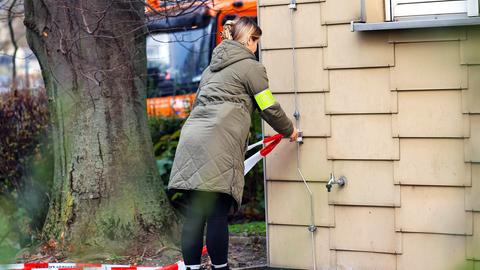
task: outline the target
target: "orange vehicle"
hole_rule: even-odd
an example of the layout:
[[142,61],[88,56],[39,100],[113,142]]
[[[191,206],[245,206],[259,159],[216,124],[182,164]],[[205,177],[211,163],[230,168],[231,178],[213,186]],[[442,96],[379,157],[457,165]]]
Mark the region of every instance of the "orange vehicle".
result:
[[161,6],[168,1],[156,0],[147,0],[147,14],[149,34],[147,38],[147,66],[148,70],[147,83],[147,112],[149,116],[173,116],[186,117],[191,109],[203,70],[209,65],[212,52],[216,45],[222,41],[220,35],[225,21],[233,19],[238,16],[247,16],[257,18],[257,5],[256,0],[218,0],[187,2],[181,5]]

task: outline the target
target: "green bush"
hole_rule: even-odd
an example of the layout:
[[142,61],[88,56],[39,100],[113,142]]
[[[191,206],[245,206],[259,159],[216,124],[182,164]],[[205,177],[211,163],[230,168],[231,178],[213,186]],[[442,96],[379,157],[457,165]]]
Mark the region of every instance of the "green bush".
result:
[[0,247],[1,253],[0,262],[11,262],[13,255],[21,249],[34,241],[43,225],[48,207],[48,195],[53,179],[53,151],[48,135],[48,104],[44,89],[33,92],[26,90],[17,90],[0,95]]
[[16,208],[13,200],[9,200],[6,196],[0,196],[0,250],[3,252],[0,252],[0,264],[12,263],[17,253],[20,249],[19,242],[19,236],[14,229],[16,224],[12,220],[16,214],[18,212]]
[[149,117],[148,122],[153,144],[154,152],[156,159],[157,167],[163,183],[166,187],[168,185],[169,177],[176,149],[180,135],[181,128],[185,120],[180,118],[174,117],[163,118],[161,117]]
[[47,98],[44,91],[39,91],[33,94],[28,90],[16,90],[3,94],[0,98],[0,194],[23,190],[25,185],[22,177],[26,169],[28,162],[28,157],[35,153],[39,145],[40,140],[44,134],[48,125],[48,115]]

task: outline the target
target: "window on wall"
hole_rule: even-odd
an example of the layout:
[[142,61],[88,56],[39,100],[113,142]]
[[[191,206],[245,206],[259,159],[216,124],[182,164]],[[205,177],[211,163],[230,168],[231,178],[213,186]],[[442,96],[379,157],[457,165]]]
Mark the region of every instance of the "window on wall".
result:
[[352,31],[362,31],[385,30],[398,29],[421,28],[443,27],[473,25],[480,25],[479,6],[479,0],[359,0],[361,3],[361,20],[352,22]]
[[435,19],[458,19],[479,16],[478,0],[385,0],[386,16],[387,21],[413,20],[417,20],[424,19],[422,20]]

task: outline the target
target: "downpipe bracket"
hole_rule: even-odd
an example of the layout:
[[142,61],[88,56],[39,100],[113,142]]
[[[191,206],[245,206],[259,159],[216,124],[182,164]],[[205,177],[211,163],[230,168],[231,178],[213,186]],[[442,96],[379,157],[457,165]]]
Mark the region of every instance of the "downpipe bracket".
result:
[[[303,144],[303,132],[299,129],[297,130],[298,134],[296,142],[300,145]],[[295,110],[295,111],[293,115],[297,122],[297,124],[300,118],[300,114],[298,110]]]
[[288,7],[293,10],[296,10],[297,6],[296,0],[291,0]]
[[300,116],[300,114],[298,110],[296,110],[293,115],[296,120],[299,120]]
[[297,130],[298,134],[296,142],[301,145],[302,143],[303,145],[303,132],[299,130],[298,132]]

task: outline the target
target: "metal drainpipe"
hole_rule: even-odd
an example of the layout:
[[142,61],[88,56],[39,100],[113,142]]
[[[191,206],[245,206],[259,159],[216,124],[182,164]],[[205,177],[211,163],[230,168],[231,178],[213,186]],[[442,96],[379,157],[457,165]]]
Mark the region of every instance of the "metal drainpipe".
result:
[[[265,212],[266,234],[266,243],[267,265],[269,268],[270,264],[270,255],[269,240],[268,209],[268,188],[267,184],[266,165],[266,158],[263,158],[262,162],[263,164],[263,168],[264,190],[264,198]],[[257,23],[261,28],[261,23],[259,13],[261,0],[257,0]],[[261,121],[262,139],[264,139],[265,130],[265,126],[264,121]],[[262,52],[261,48],[262,48],[261,40],[260,39],[260,44],[259,61],[262,62]]]
[[311,234],[312,255],[313,263],[313,269],[316,270],[317,269],[315,235],[317,228],[315,224],[313,194],[301,170],[300,163],[300,146],[303,142],[302,137],[300,126],[300,114],[298,108],[298,101],[297,78],[297,66],[295,52],[295,31],[294,24],[293,15],[296,10],[296,0],[291,0],[289,5],[290,13],[291,37],[292,35],[291,44],[292,50],[293,72],[293,81],[295,102],[295,107],[294,116],[296,120],[296,127],[299,133],[299,140],[297,140],[297,170],[302,179],[309,197],[310,203],[310,225],[308,229]]

